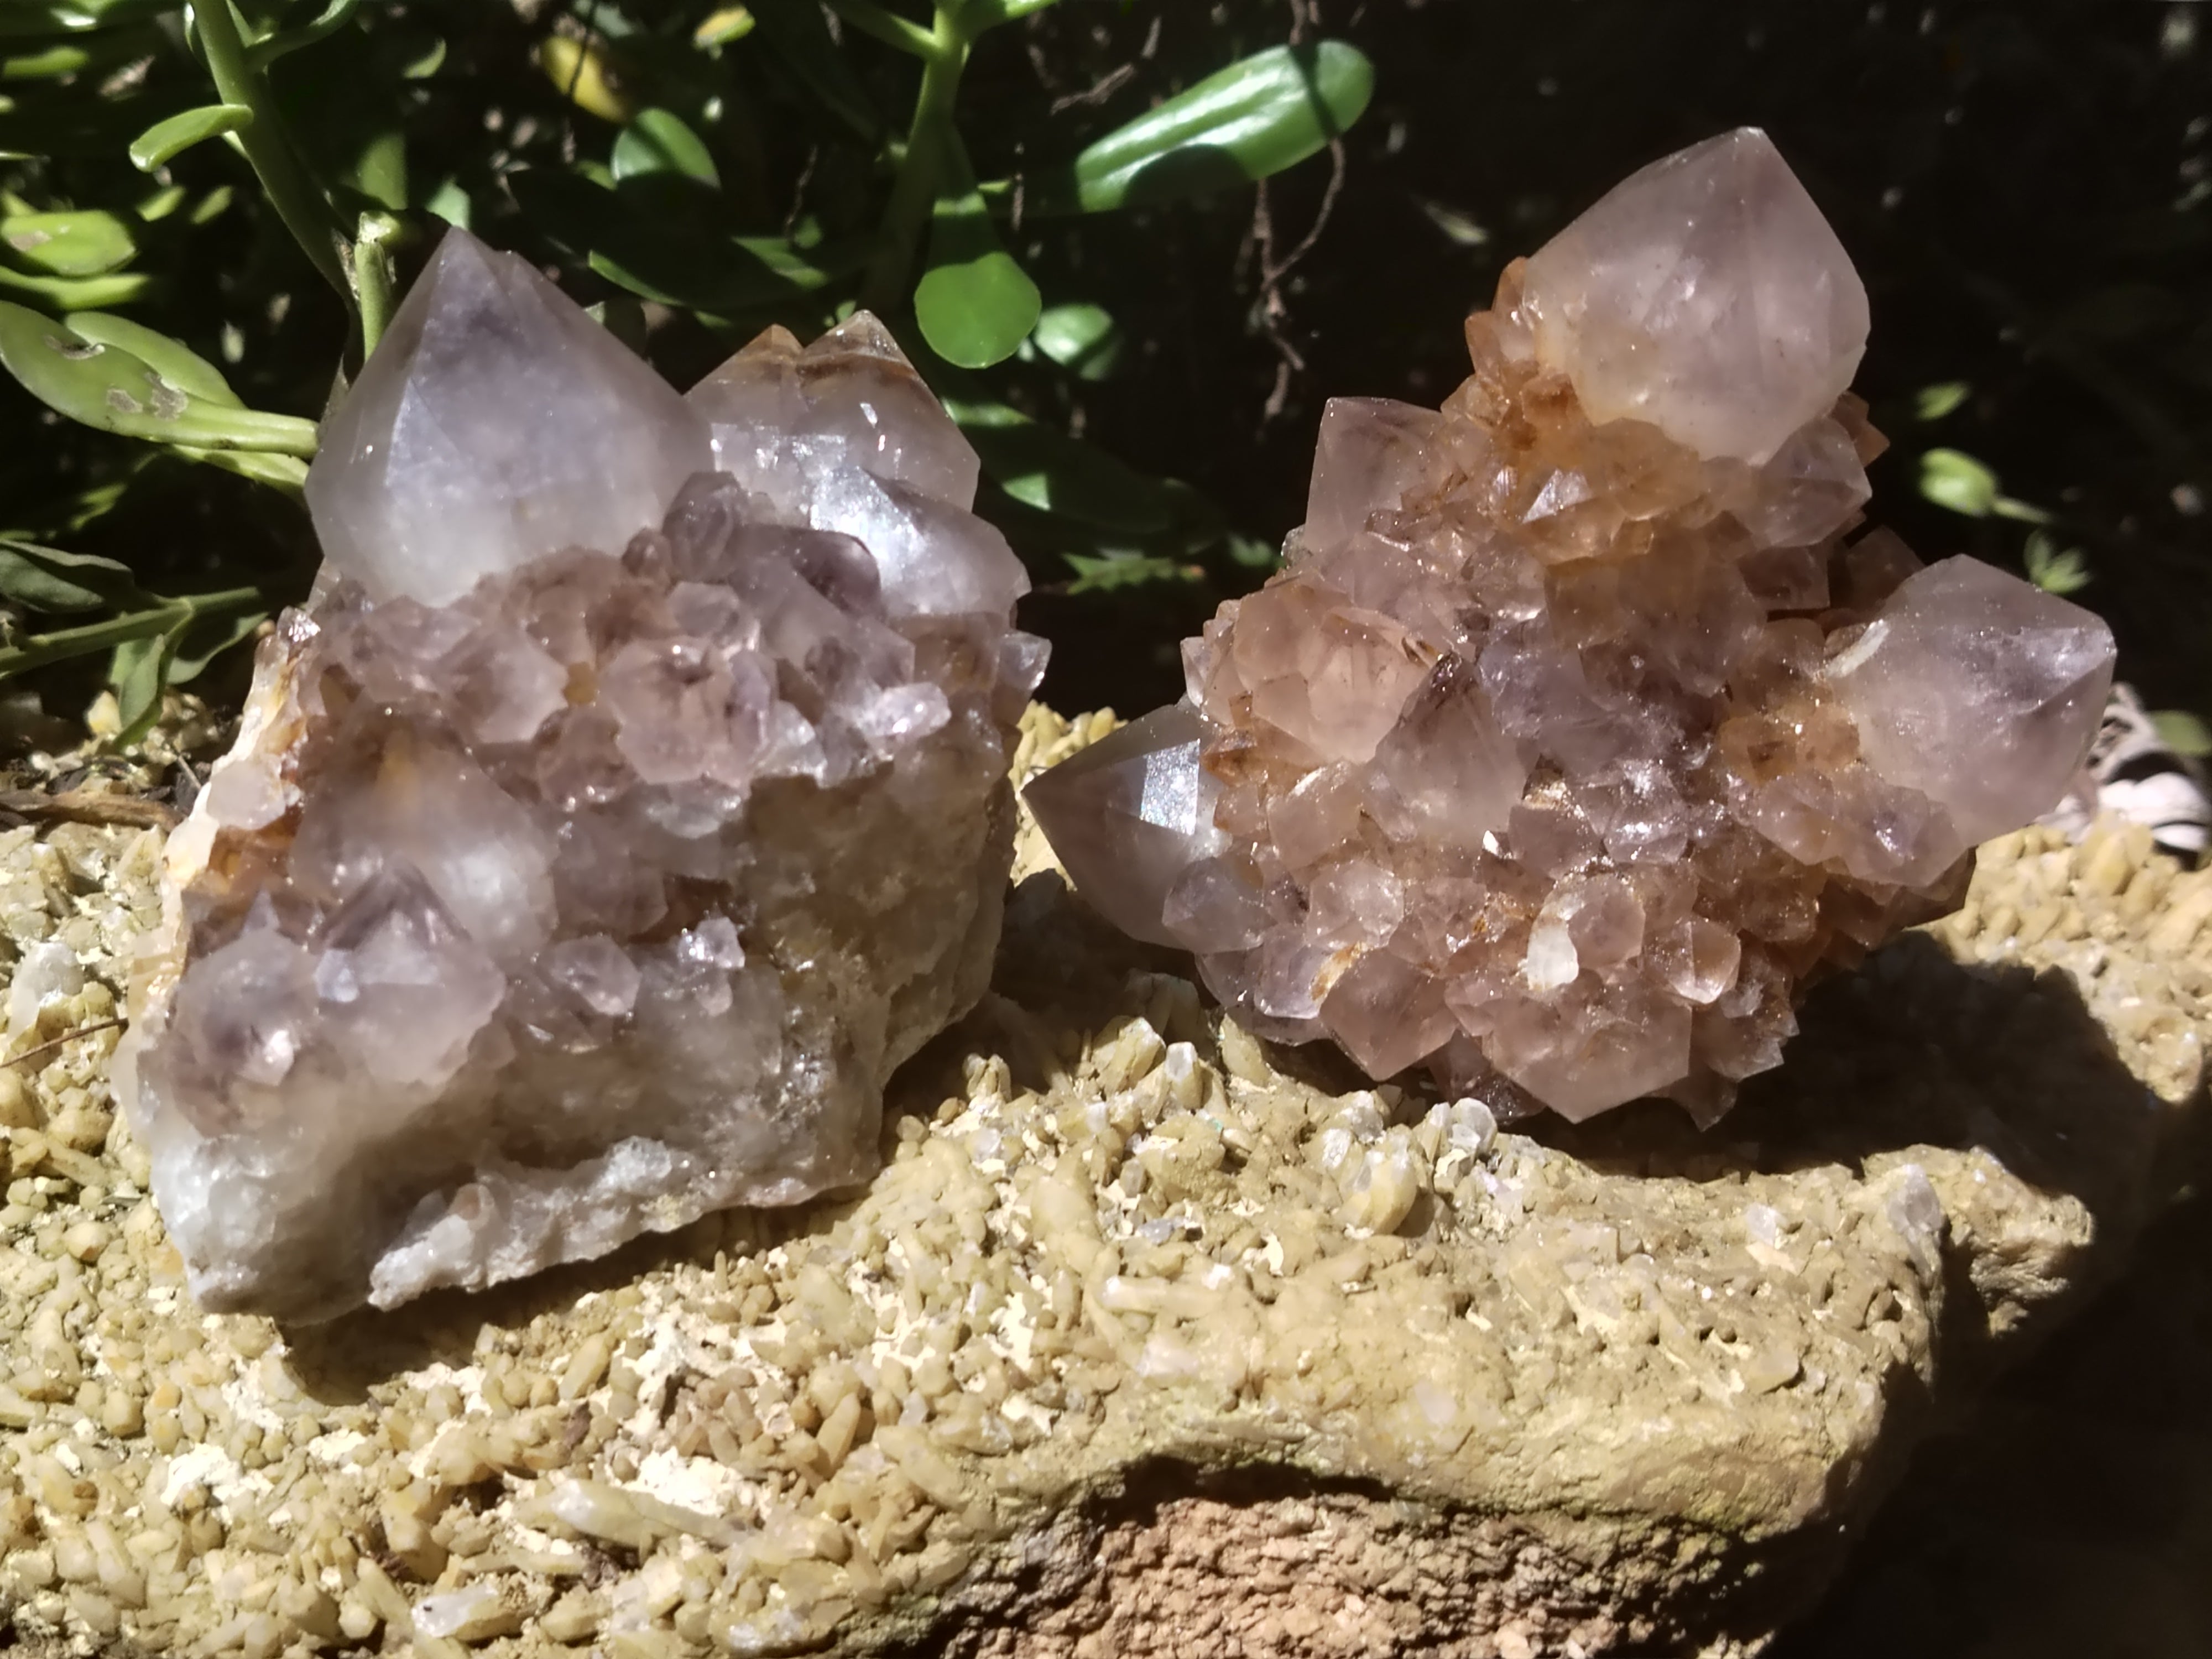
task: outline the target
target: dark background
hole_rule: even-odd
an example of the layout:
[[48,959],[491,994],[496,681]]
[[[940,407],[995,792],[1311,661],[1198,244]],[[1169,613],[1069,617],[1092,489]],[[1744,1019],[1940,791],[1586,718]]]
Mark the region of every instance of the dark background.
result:
[[[1765,126],[1832,222],[1870,289],[1874,332],[1857,385],[1896,446],[1876,466],[1874,511],[1929,558],[1966,550],[2018,570],[2027,526],[2001,519],[1967,520],[1917,499],[1918,456],[1933,445],[1965,450],[1996,471],[2007,492],[2057,514],[2056,538],[2081,549],[2095,580],[2076,596],[2114,623],[2123,665],[2153,708],[2212,702],[2207,499],[2212,496],[2212,9],[2136,0],[2033,4],[1840,3],[1840,0],[1556,0],[1534,6],[1459,0],[1327,0],[1315,27],[1358,43],[1377,64],[1375,103],[1346,142],[1346,174],[1316,240],[1278,289],[1283,314],[1267,325],[1249,220],[1195,208],[1084,225],[1087,267],[1121,279],[1101,295],[1138,343],[1126,374],[1084,397],[1086,432],[1138,466],[1188,477],[1252,533],[1275,541],[1299,519],[1319,404],[1332,393],[1438,403],[1466,371],[1460,317],[1487,301],[1503,264],[1532,250],[1611,185],[1650,160],[1739,124]],[[1178,692],[1170,644],[1237,577],[1216,568],[1208,585],[1164,601],[1156,591],[1033,605],[1057,652],[1046,693],[1060,707],[1146,708]],[[1057,80],[1109,73],[1151,7],[1104,26],[1105,5],[1051,12]],[[1282,252],[1312,227],[1329,181],[1319,161],[1271,184],[1267,208]],[[1206,9],[1176,7],[1160,55],[1201,52]],[[1916,393],[1942,382],[1966,382],[1967,400],[1937,422],[1913,419]],[[1085,273],[1054,270],[1049,245],[1041,276],[1049,301]],[[1012,98],[1029,64],[979,64]],[[1279,394],[1279,340],[1304,361]],[[1133,94],[1101,109],[1113,119],[1142,106]],[[1108,37],[1075,50],[1066,38],[1087,29]]]
[[[1327,395],[1381,395],[1437,404],[1465,372],[1461,319],[1490,298],[1498,271],[1640,165],[1741,123],[1765,125],[1835,226],[1870,289],[1874,333],[1858,384],[1895,447],[1875,467],[1874,511],[1930,559],[1965,550],[2019,570],[2029,527],[2014,518],[1959,516],[1919,497],[1920,458],[1933,447],[1964,451],[1996,471],[2006,494],[2050,514],[2052,547],[2079,550],[2093,579],[2075,597],[2107,617],[2148,705],[2212,713],[2212,8],[2149,0],[1917,4],[1878,0],[1066,0],[981,40],[960,91],[959,123],[981,176],[1018,176],[1057,160],[1242,56],[1289,40],[1349,40],[1374,61],[1373,102],[1339,147],[1267,183],[1169,207],[1012,225],[1006,234],[1050,304],[1103,305],[1123,336],[1116,371],[1084,381],[1039,359],[990,371],[990,390],[1143,471],[1195,484],[1232,531],[1161,580],[1084,592],[1053,538],[1018,540],[1039,586],[1023,617],[1056,647],[1044,696],[1062,711],[1109,705],[1131,714],[1179,695],[1176,641],[1266,573],[1266,554],[1301,517],[1314,432]],[[532,60],[547,35],[600,27],[616,0],[388,0],[363,40],[287,58],[277,88],[319,165],[342,174],[372,131],[405,141],[401,182],[415,216],[402,270],[423,258],[439,228],[419,205],[454,174],[474,186],[479,234],[544,261],[580,300],[630,302],[514,209],[500,172],[605,159],[617,129],[568,106]],[[134,445],[64,425],[0,380],[0,521],[125,561],[163,593],[266,579],[276,599],[303,592],[315,553],[302,515],[264,491],[172,459],[145,470],[123,507],[81,532],[57,531],[49,504],[131,462]],[[197,190],[236,184],[237,200],[202,231],[168,223],[149,236],[165,285],[136,315],[217,356],[254,406],[313,416],[324,406],[345,322],[232,156],[207,144],[173,165]],[[710,65],[731,94],[716,147],[731,228],[773,234],[803,205],[836,232],[872,225],[882,183],[756,38]],[[712,331],[684,313],[653,313],[648,353],[686,386],[763,320]],[[850,31],[843,52],[887,127],[899,130],[914,94],[915,64]],[[81,204],[137,199],[147,187],[103,137],[54,177]],[[680,44],[708,0],[633,0],[634,23]],[[89,660],[49,677],[48,708],[74,716],[100,684],[105,664]],[[154,71],[175,102],[203,96],[195,65],[173,52]],[[1915,414],[1924,389],[1960,385],[1964,401],[1936,421]],[[216,702],[242,690],[243,652],[203,684]],[[440,40],[442,67],[412,82],[393,67]]]

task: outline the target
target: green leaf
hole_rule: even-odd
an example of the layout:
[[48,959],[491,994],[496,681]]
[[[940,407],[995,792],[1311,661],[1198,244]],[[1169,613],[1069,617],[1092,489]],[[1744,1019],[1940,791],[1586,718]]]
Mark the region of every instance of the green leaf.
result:
[[932,375],[944,404],[978,454],[986,473],[1011,497],[1039,511],[1073,519],[1123,535],[1139,538],[1167,530],[1175,517],[1174,496],[1164,483],[1133,471],[1104,450],[1036,422],[1005,404],[946,385],[943,375]]
[[31,276],[0,267],[0,287],[35,296],[58,311],[76,311],[130,303],[143,296],[156,281],[151,274],[142,272],[118,273],[84,278]]
[[302,494],[309,462],[293,455],[248,449],[212,450],[180,445],[172,446],[174,454],[243,477],[298,499]]
[[617,180],[659,173],[675,173],[718,189],[721,181],[712,157],[698,136],[675,114],[663,108],[648,108],[641,110],[617,137],[611,154],[612,173]]
[[1415,203],[1424,215],[1449,240],[1460,246],[1480,246],[1487,245],[1492,239],[1490,231],[1470,215],[1440,200],[1415,197]]
[[2187,711],[2176,709],[2151,712],[2149,718],[2161,741],[2178,754],[2194,760],[2212,757],[2212,731],[2201,718]]
[[270,613],[267,609],[248,611],[232,616],[216,615],[197,616],[177,632],[167,676],[167,685],[184,685],[197,678],[219,654],[251,637]]
[[2029,533],[2024,550],[2024,564],[2029,580],[2037,586],[2058,596],[2077,592],[2093,580],[2081,549],[2058,550],[2051,536],[2039,528]]
[[1030,210],[1043,213],[1094,212],[1177,199],[1267,178],[1318,152],[1356,122],[1367,106],[1373,88],[1373,65],[1357,48],[1328,40],[1312,46],[1270,49],[1232,64],[1090,145],[1068,167],[1031,181],[1025,200]]
[[75,33],[109,28],[175,9],[175,0],[13,0],[0,7],[0,38]]
[[[872,0],[824,0],[824,3],[844,22],[897,50],[928,61],[939,56],[939,46],[935,32]],[[959,0],[950,0],[939,11],[960,11]]]
[[714,48],[732,42],[750,33],[755,27],[755,18],[744,5],[720,7],[698,24],[692,33],[694,44],[702,48]]
[[989,367],[1012,355],[1034,325],[1042,301],[1035,283],[1004,249],[996,247],[967,261],[939,258],[933,239],[933,263],[918,283],[914,298],[916,319],[933,349],[951,362],[971,369]]
[[0,538],[0,598],[24,610],[46,613],[80,611],[116,604],[138,596],[137,586],[128,567],[111,559],[51,548],[11,538]]
[[185,625],[181,623],[157,635],[123,642],[115,647],[111,662],[108,682],[118,700],[120,728],[112,741],[113,747],[124,747],[143,737],[158,715],[161,692]]
[[93,50],[84,46],[71,43],[52,46],[0,59],[0,82],[55,78],[76,74],[97,61]]
[[1163,580],[1196,580],[1204,574],[1197,567],[1170,558],[1131,553],[1098,556],[1069,553],[1062,555],[1067,565],[1077,572],[1077,580],[1066,590],[1072,594],[1122,589]]
[[438,186],[423,205],[426,211],[448,223],[465,229],[469,228],[473,212],[473,204],[465,187],[456,179],[449,178]]
[[188,193],[182,185],[172,185],[161,188],[138,204],[134,210],[142,222],[151,223],[167,217],[183,205],[188,198]]
[[970,34],[1026,16],[1056,3],[1056,0],[970,0],[960,15],[961,27]]
[[1914,406],[1915,418],[1923,423],[1939,421],[1954,411],[1965,403],[1971,394],[1971,386],[1963,380],[1930,384],[1922,388],[1916,395]]
[[1073,371],[1080,380],[1092,381],[1106,380],[1119,363],[1123,341],[1116,323],[1104,308],[1094,304],[1078,302],[1048,307],[1041,313],[1031,337],[1039,351],[1051,361]]
[[1224,538],[1226,550],[1232,562],[1248,569],[1271,570],[1279,563],[1280,551],[1275,545],[1260,538],[1240,532],[1231,532]]
[[142,171],[151,173],[188,148],[223,135],[241,131],[252,123],[252,111],[243,105],[219,104],[186,110],[155,124],[131,143],[127,152],[133,165]]
[[72,40],[55,42],[0,58],[0,82],[46,80],[100,70],[158,50],[163,40],[155,29],[118,27]]
[[942,136],[944,187],[933,208],[927,266],[913,296],[916,319],[931,349],[953,364],[970,369],[989,367],[1012,355],[1038,321],[1042,301],[1035,283],[1001,246],[957,137],[948,131]]
[[0,302],[0,366],[3,366],[34,396],[71,419],[123,435],[206,450],[259,450],[298,457],[313,454],[316,430],[313,422],[229,406],[193,393],[126,349],[82,337],[68,325],[21,307]]
[[600,118],[618,124],[628,121],[636,107],[625,85],[622,70],[604,40],[596,35],[584,42],[562,35],[548,35],[539,44],[537,58],[544,74],[559,93],[582,109]]
[[236,409],[246,407],[216,367],[174,339],[129,319],[89,311],[71,316],[70,328],[81,339],[118,349],[136,357],[159,374],[171,385],[210,404]]
[[2052,515],[2047,511],[2026,501],[2000,495],[1990,503],[1990,510],[1995,515],[2034,525],[2043,525],[2051,521]]
[[[166,635],[179,635],[198,621],[250,611],[264,614],[270,607],[267,597],[258,586],[246,587],[178,598],[163,598],[134,592],[119,601],[136,608],[96,621],[26,637],[0,647],[0,681],[59,661]],[[116,678],[118,684],[143,667],[132,653]]]
[[309,22],[298,27],[275,31],[247,49],[248,63],[257,69],[264,69],[285,56],[321,40],[342,27],[357,9],[361,0],[331,0],[323,11]]
[[1978,460],[1957,450],[1938,448],[1927,451],[1922,457],[1919,486],[1924,499],[1969,517],[1989,516],[1998,497],[1998,482],[1995,474]]
[[362,140],[352,163],[340,176],[369,204],[397,213],[407,206],[408,176],[405,134],[399,127],[392,126],[369,134]]

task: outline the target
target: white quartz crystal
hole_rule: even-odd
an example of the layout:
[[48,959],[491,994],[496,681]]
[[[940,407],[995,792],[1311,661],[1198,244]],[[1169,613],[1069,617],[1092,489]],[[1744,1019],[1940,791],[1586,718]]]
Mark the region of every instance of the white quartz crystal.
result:
[[[164,951],[151,961],[118,1074],[165,1219],[203,1305],[307,1317],[512,1278],[738,1203],[793,1203],[872,1172],[885,1077],[981,993],[994,945],[1012,843],[1007,741],[1042,667],[1042,645],[1010,627],[1023,574],[1002,540],[969,514],[974,454],[873,319],[862,315],[809,349],[772,331],[709,383],[775,382],[791,393],[740,407],[678,397],[535,273],[453,233],[337,417],[312,489],[333,570],[264,647],[240,738],[170,843]],[[733,471],[708,471],[708,405]]]
[[1648,165],[1614,188],[1528,260],[1524,301],[1539,361],[1567,374],[1590,421],[1644,420],[1700,454],[1762,462],[1849,388],[1869,333],[1869,308],[1864,289],[1841,244],[1766,134],[1742,127]]
[[362,375],[322,427],[319,454],[305,489],[327,560],[378,600],[400,594],[439,605],[460,597],[483,574],[512,570],[567,545],[620,547],[639,527],[657,522],[686,477],[711,465],[710,434],[675,391],[526,262],[453,228],[400,307]]

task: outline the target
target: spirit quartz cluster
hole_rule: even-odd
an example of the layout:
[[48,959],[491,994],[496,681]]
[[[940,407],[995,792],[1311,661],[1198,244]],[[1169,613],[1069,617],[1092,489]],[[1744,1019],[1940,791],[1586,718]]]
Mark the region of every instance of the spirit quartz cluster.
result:
[[1447,1085],[1580,1119],[1650,1093],[1672,1096],[1706,1123],[1727,1109],[1740,1079],[1778,1064],[1799,987],[1826,965],[1850,963],[1953,890],[1972,847],[2052,807],[2075,775],[2103,708],[2114,646],[2094,616],[1963,556],[1923,567],[1893,533],[1857,533],[1880,439],[1848,389],[1868,332],[1867,297],[1839,242],[1765,134],[1746,128],[1668,157],[1633,175],[1502,280],[1492,307],[1468,319],[1473,373],[1437,411],[1367,398],[1333,400],[1322,417],[1305,522],[1288,540],[1282,572],[1185,642],[1188,699],[1127,726],[1031,783],[1026,796],[1081,893],[1128,934],[1194,951],[1206,983],[1255,1032],[1290,1042],[1329,1036],[1378,1079],[1425,1060]]
[[121,1073],[135,1127],[151,1152],[155,1195],[202,1305],[310,1316],[517,1276],[737,1202],[792,1202],[872,1174],[886,1074],[981,994],[995,945],[1012,833],[1006,741],[1042,669],[1044,646],[1010,625],[1024,574],[1001,537],[971,513],[978,459],[881,327],[864,313],[806,347],[772,329],[683,398],[528,265],[452,231],[325,432],[307,495],[327,562],[315,594],[264,643],[241,735],[170,844],[165,934],[149,966]]

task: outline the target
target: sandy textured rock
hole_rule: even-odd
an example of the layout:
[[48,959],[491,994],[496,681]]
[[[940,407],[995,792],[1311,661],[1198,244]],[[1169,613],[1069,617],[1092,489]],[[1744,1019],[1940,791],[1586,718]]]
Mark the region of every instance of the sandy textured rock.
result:
[[[570,1644],[637,1659],[805,1650],[1058,1656],[1745,1652],[1811,1598],[1915,1443],[2106,1275],[2192,1164],[2212,973],[2212,874],[2182,875],[2132,835],[2099,830],[2080,848],[2034,830],[1988,847],[1965,908],[1815,994],[1788,1059],[1711,1138],[1658,1108],[1519,1134],[1221,1028],[1167,953],[1139,957],[1071,897],[1027,833],[994,996],[894,1082],[882,1173],[866,1189],[798,1212],[726,1216],[535,1280],[307,1328],[194,1312],[145,1190],[143,1156],[112,1123],[99,1031],[0,1073],[9,1182],[0,1221],[0,1603],[27,1650],[276,1654],[311,1639],[331,1650],[548,1655]],[[152,834],[71,826],[0,839],[0,932],[75,950],[87,984],[49,1000],[7,1052],[66,1037],[112,1008],[119,956],[154,916]],[[1111,724],[1031,714],[1017,766],[1024,771]]]

